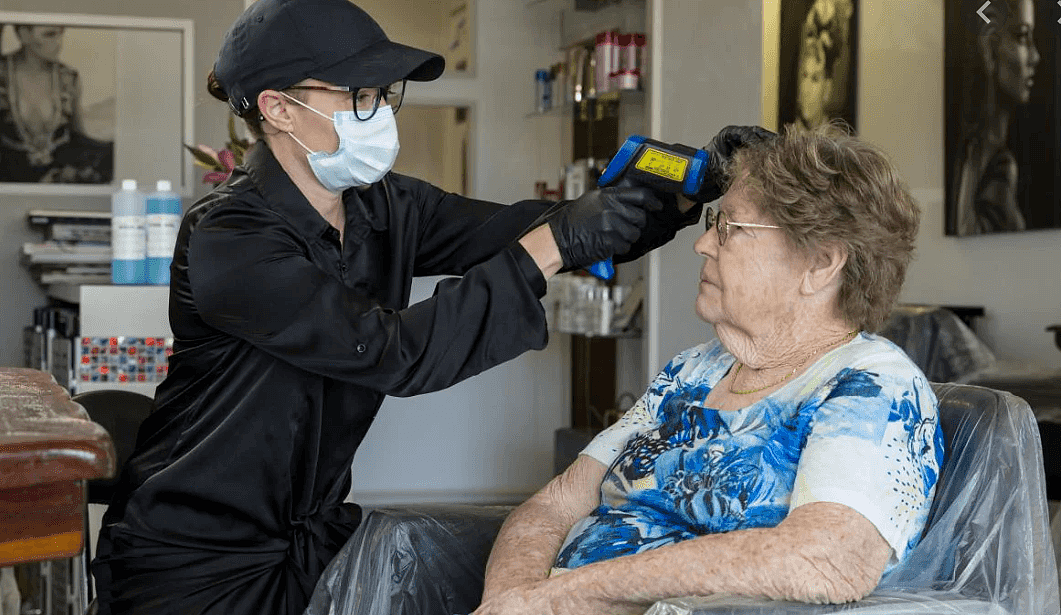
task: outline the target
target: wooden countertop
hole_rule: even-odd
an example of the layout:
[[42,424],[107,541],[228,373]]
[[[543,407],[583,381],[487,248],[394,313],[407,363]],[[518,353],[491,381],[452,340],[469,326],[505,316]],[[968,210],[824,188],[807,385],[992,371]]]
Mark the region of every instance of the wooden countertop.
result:
[[85,481],[114,475],[116,460],[114,448],[109,434],[99,425],[91,421],[84,409],[72,401],[66,389],[58,385],[49,373],[31,369],[0,367],[0,566],[21,562],[75,556],[83,547]]

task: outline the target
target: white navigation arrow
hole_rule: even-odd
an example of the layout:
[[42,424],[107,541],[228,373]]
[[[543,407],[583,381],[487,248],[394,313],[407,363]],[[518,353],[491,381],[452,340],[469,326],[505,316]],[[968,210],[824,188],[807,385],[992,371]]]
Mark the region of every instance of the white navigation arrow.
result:
[[[1061,6],[1061,0],[1058,0],[1057,4],[1060,6]],[[1059,24],[1061,24],[1061,18],[1059,18],[1058,21]]]
[[[992,3],[988,0],[975,12],[983,19],[985,23],[990,23],[990,19],[984,15],[983,11]],[[1058,0],[1060,5],[1061,4],[1061,0]]]

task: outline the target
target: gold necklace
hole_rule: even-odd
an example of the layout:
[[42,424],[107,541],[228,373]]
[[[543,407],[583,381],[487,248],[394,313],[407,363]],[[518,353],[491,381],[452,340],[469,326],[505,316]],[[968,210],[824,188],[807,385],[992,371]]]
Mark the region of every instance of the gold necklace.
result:
[[756,393],[778,385],[786,381],[812,357],[816,355],[822,350],[827,349],[833,346],[844,343],[854,338],[859,331],[856,329],[846,334],[844,338],[838,341],[835,341],[810,354],[800,362],[787,374],[779,380],[765,386],[753,389],[745,390],[734,390],[733,387],[744,363],[738,362],[737,368],[731,381],[729,389],[730,393],[740,395]]

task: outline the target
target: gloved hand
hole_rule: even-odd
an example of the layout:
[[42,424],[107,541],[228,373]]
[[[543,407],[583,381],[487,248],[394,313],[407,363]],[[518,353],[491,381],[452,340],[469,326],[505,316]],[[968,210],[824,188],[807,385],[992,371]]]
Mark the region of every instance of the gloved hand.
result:
[[703,203],[712,202],[722,196],[725,182],[724,171],[726,165],[737,150],[748,145],[761,142],[775,138],[777,134],[758,126],[726,126],[703,149],[709,153],[710,157],[708,162],[709,168],[703,187],[698,194],[695,200]]
[[[622,263],[634,260],[672,240],[678,231],[688,226],[699,223],[702,218],[702,204],[696,204],[689,211],[682,213],[678,206],[677,195],[667,192],[653,190],[653,194],[662,202],[663,208],[647,211],[647,221],[638,240],[631,245],[630,249],[624,252],[616,252],[613,256],[614,263]],[[613,185],[618,188],[638,187],[639,185],[629,178],[624,176]]]
[[647,211],[661,211],[664,205],[651,190],[641,187],[610,187],[587,192],[580,197],[555,210],[547,219],[561,256],[565,270],[586,267],[617,254],[625,254],[640,236],[647,221]]

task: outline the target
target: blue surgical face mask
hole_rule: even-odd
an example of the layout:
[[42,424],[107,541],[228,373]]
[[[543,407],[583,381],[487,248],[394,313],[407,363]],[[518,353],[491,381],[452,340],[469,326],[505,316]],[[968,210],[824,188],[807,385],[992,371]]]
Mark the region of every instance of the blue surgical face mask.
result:
[[291,137],[308,152],[307,157],[311,168],[321,185],[333,192],[340,192],[351,187],[367,186],[381,180],[392,168],[399,150],[398,135],[394,116],[389,105],[381,105],[370,119],[362,121],[357,119],[353,111],[338,111],[330,118],[319,111],[284,93],[292,101],[332,121],[339,139],[338,149],[332,153],[321,151],[313,152],[291,133]]

